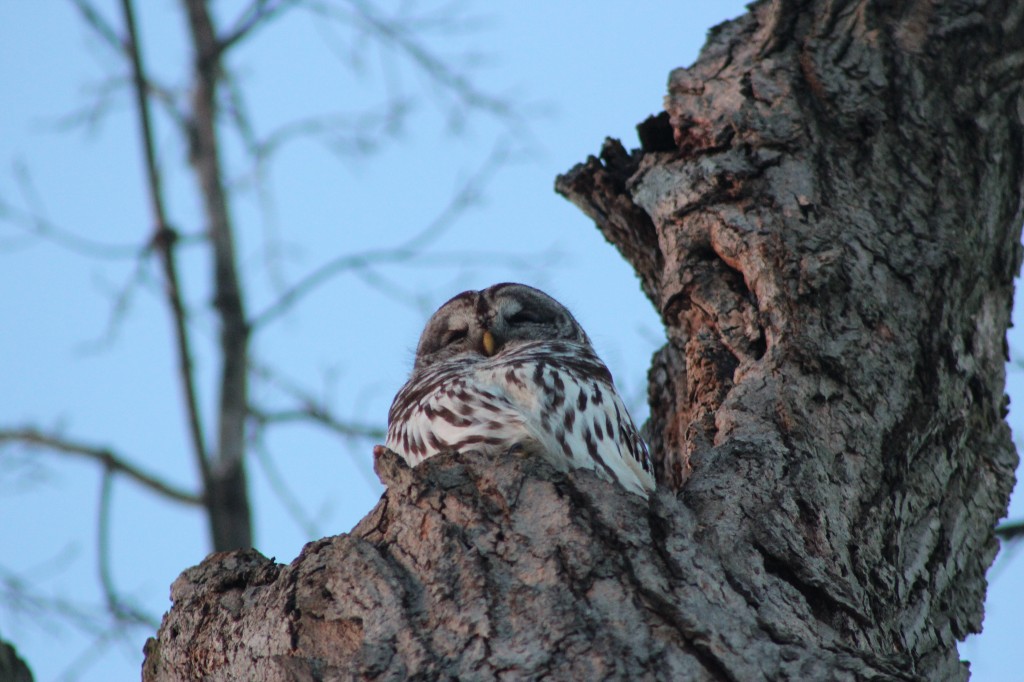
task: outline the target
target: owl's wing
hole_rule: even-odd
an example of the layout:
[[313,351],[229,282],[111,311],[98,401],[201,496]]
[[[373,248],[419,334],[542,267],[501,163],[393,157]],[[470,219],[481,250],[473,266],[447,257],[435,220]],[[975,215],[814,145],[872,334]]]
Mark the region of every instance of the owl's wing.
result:
[[503,397],[511,403],[513,410],[525,418],[525,425],[558,467],[588,468],[638,494],[646,496],[655,486],[649,454],[604,365],[592,356],[574,356],[573,362],[566,362],[565,357],[528,362],[503,371],[500,383],[503,389]]
[[644,496],[656,488],[648,451],[614,386],[596,378],[565,383],[565,404],[555,406],[554,436],[564,455],[571,458],[574,466],[592,468],[631,491]]
[[612,382],[607,369],[588,349],[567,345],[535,344],[503,357],[475,363],[451,363],[414,378],[398,393],[390,411],[387,446],[404,457],[413,466],[431,456],[448,451],[507,451],[517,445],[544,455],[559,469],[587,468],[643,497],[655,487],[647,450]]
[[389,416],[387,447],[402,455],[411,466],[431,456],[448,451],[505,451],[516,445],[532,446],[523,415],[500,386],[472,377],[437,377],[428,387],[421,383],[406,385],[396,398]]
[[[653,467],[647,447],[619,395],[612,386],[611,391],[612,399],[605,410],[606,427],[614,412],[614,421],[615,431],[606,431],[606,441],[614,447],[620,462],[624,463],[629,473],[623,472],[619,479],[628,488],[645,496],[655,489]],[[629,479],[628,485],[624,479]]]

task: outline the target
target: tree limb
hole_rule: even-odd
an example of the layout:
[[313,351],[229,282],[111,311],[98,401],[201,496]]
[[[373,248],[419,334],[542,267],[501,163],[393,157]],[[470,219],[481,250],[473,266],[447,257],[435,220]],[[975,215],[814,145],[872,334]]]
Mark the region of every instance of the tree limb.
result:
[[318,399],[294,382],[286,378],[269,366],[250,359],[249,371],[256,377],[268,383],[298,403],[298,408],[282,410],[267,410],[252,404],[248,407],[250,414],[260,424],[303,421],[312,421],[326,427],[340,436],[347,438],[383,440],[386,431],[380,427],[345,421],[334,415],[324,401]]
[[47,211],[36,189],[30,171],[24,162],[15,162],[14,173],[22,199],[27,208],[22,209],[8,203],[0,197],[0,218],[21,227],[34,236],[54,243],[72,252],[92,258],[111,260],[121,260],[139,257],[140,253],[145,253],[147,247],[134,244],[124,244],[101,242],[82,236],[55,224],[46,216]]
[[218,39],[218,52],[222,54],[247,37],[273,17],[290,6],[297,4],[301,0],[255,0],[250,3],[236,20],[231,29]]
[[163,497],[179,502],[191,505],[202,505],[202,497],[166,482],[131,463],[123,456],[116,454],[109,449],[77,443],[66,439],[56,434],[42,432],[34,428],[28,427],[18,429],[0,430],[0,443],[20,443],[26,445],[43,447],[55,452],[85,457],[99,463],[106,469],[123,475]]
[[464,211],[477,201],[483,187],[508,160],[509,150],[505,144],[498,144],[481,165],[462,185],[438,215],[420,231],[401,244],[387,249],[374,249],[352,254],[342,254],[315,268],[282,294],[277,300],[252,318],[250,326],[254,330],[262,327],[294,306],[299,300],[342,272],[362,269],[381,264],[395,264],[411,261],[446,231]]
[[386,434],[384,429],[367,425],[344,422],[333,415],[320,404],[305,401],[302,406],[296,409],[274,410],[269,410],[250,405],[250,414],[262,426],[279,423],[314,422],[323,426],[343,437],[382,441]]
[[138,39],[132,0],[121,0],[123,19],[128,31],[128,49],[132,67],[135,101],[140,127],[151,215],[154,222],[151,245],[159,254],[165,278],[165,295],[174,326],[180,385],[185,399],[188,426],[194,458],[205,486],[211,475],[193,371],[193,355],[177,267],[175,249],[177,234],[168,222],[164,206],[146,85],[147,81]]
[[131,49],[130,42],[125,40],[94,5],[86,0],[71,0],[87,24],[116,51],[122,55],[131,58]]
[[[38,577],[38,567],[33,567],[16,574],[0,564],[0,600],[4,605],[6,612],[22,615],[37,622],[41,622],[49,615],[56,614],[62,621],[84,633],[94,633],[105,628],[107,624],[103,617],[104,611],[93,606],[71,601],[64,597],[51,597],[43,595],[30,583]],[[67,562],[68,552],[61,552],[57,557]]]
[[247,360],[250,331],[246,316],[244,298],[237,268],[233,228],[225,186],[218,139],[217,94],[221,73],[220,50],[208,3],[203,0],[184,0],[193,51],[190,146],[189,160],[194,168],[203,205],[205,225],[212,249],[213,267],[214,305],[220,326],[220,350],[221,373],[219,384],[217,446],[212,454],[210,476],[206,481],[207,504],[214,549],[221,550],[252,546],[252,532],[250,508],[244,470],[244,430],[248,407]]
[[413,31],[404,23],[381,15],[371,4],[361,0],[347,0],[352,12],[348,15],[329,3],[312,1],[305,2],[304,6],[324,17],[363,25],[369,33],[404,54],[433,80],[455,95],[462,104],[468,107],[482,110],[510,122],[519,121],[516,112],[507,100],[490,95],[478,89],[466,75],[454,69],[436,56],[414,37]]
[[98,571],[108,610],[118,621],[130,624],[144,625],[153,628],[159,627],[159,620],[128,603],[118,592],[115,586],[110,563],[111,548],[110,543],[110,510],[112,501],[114,469],[108,466],[104,470],[102,478],[97,520],[97,549]]
[[148,283],[148,270],[149,260],[148,253],[137,258],[133,268],[126,282],[111,293],[113,300],[104,329],[98,337],[83,344],[83,348],[90,352],[108,347],[115,339],[122,323],[130,309],[133,297],[137,289]]
[[295,524],[300,528],[309,542],[323,535],[317,525],[306,512],[297,496],[288,486],[286,480],[274,463],[272,456],[262,439],[256,439],[254,445],[256,460],[262,468],[271,489]]

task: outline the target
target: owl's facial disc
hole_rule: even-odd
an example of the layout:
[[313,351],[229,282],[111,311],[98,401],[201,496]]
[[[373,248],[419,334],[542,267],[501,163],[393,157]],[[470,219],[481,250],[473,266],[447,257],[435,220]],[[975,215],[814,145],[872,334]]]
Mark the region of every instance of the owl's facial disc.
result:
[[427,323],[417,348],[415,369],[420,369],[451,358],[471,354],[492,358],[508,348],[535,341],[570,341],[589,345],[589,340],[569,311],[554,299],[539,290],[520,284],[506,283],[495,285],[481,291],[467,291],[455,296],[438,309]]
[[477,292],[468,291],[455,296],[439,308],[429,320],[421,336],[417,347],[415,368],[421,368],[469,352],[473,352],[479,345],[480,332],[475,313],[478,296]]

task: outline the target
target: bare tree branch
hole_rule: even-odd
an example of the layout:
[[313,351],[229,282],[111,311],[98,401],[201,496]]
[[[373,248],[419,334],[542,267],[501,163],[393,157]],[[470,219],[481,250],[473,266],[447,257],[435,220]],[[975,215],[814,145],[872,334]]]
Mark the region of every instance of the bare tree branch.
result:
[[303,3],[304,7],[323,17],[344,23],[354,22],[373,38],[396,49],[403,54],[432,80],[454,95],[463,106],[484,111],[510,122],[519,122],[519,116],[507,100],[493,96],[477,88],[469,77],[447,64],[428,49],[416,36],[419,23],[412,21],[407,22],[383,16],[371,4],[361,0],[349,0],[345,3],[353,11],[347,12],[329,3],[315,0]]
[[113,491],[114,469],[108,466],[104,470],[102,478],[97,523],[97,545],[98,571],[106,602],[107,608],[118,620],[127,624],[135,624],[147,626],[154,629],[159,627],[159,619],[145,613],[125,600],[118,592],[115,586],[110,565],[110,510]]
[[[129,37],[123,39],[112,25],[92,3],[87,0],[70,0],[76,7],[89,27],[120,56],[126,59],[131,66],[134,61],[132,39],[132,27],[128,27]],[[129,80],[119,77],[109,78],[99,87],[99,101],[61,118],[61,126],[74,125],[81,121],[92,124],[101,116],[109,102],[109,96],[121,87],[138,79],[139,74],[133,73]],[[147,74],[143,73],[144,91],[162,105],[169,118],[177,124],[182,133],[188,133],[188,116],[178,107],[178,98],[172,88],[158,84]],[[261,0],[255,0],[254,5],[276,4]],[[282,0],[282,4],[289,4],[296,0]]]
[[217,106],[219,81],[222,77],[219,45],[209,6],[205,0],[184,0],[193,48],[193,66],[189,160],[194,170],[203,204],[204,218],[212,249],[213,267],[214,304],[220,325],[220,347],[221,375],[219,384],[217,445],[211,461],[211,477],[206,480],[206,493],[213,543],[216,551],[252,546],[252,530],[248,492],[244,473],[245,425],[248,407],[247,368],[248,345],[250,333],[236,260],[233,225],[230,215],[219,148]]
[[113,26],[94,5],[86,0],[71,0],[87,24],[116,51],[125,57],[130,57],[131,49],[129,43],[116,30]]
[[113,342],[131,306],[132,299],[137,289],[141,287],[147,280],[149,259],[147,254],[136,259],[135,265],[126,282],[113,293],[113,302],[103,332],[96,339],[86,342],[82,347],[85,352],[94,352],[109,347]]
[[[288,409],[267,409],[250,404],[250,415],[256,426],[252,439],[258,445],[262,445],[263,432],[267,427],[278,424],[313,424],[327,429],[347,441],[380,443],[384,440],[386,433],[384,428],[364,423],[343,420],[331,411],[326,400],[318,399],[296,383],[286,378],[270,367],[250,361],[250,373],[284,394],[296,403],[295,407]],[[354,461],[367,484],[373,486],[378,481],[367,460],[356,457]]]
[[272,491],[277,497],[287,513],[301,530],[308,541],[316,539],[322,535],[317,525],[309,516],[304,509],[298,498],[288,486],[284,478],[276,466],[270,453],[263,439],[258,438],[253,441],[253,450],[256,455],[256,459],[262,468]]
[[308,422],[314,422],[345,438],[350,438],[381,441],[387,434],[383,428],[342,421],[325,409],[323,405],[307,402],[300,407],[292,409],[276,410],[270,410],[251,405],[250,413],[254,420],[262,426],[285,423]]
[[276,301],[252,318],[250,325],[253,330],[260,328],[287,311],[301,299],[340,273],[368,268],[375,265],[401,263],[413,260],[428,246],[441,236],[463,212],[478,201],[482,189],[500,167],[506,163],[509,157],[509,150],[505,144],[499,143],[476,172],[466,180],[434,220],[417,233],[400,245],[385,249],[374,249],[352,254],[343,254],[323,264],[306,275],[290,288]]
[[84,128],[87,134],[95,133],[101,122],[117,101],[116,95],[130,82],[128,78],[118,75],[106,78],[88,87],[84,104],[58,117],[50,123],[51,128],[57,131],[71,130],[79,127]]
[[380,145],[382,140],[397,133],[412,110],[412,102],[406,99],[396,99],[387,103],[383,108],[352,114],[340,113],[311,116],[291,121],[278,127],[256,142],[255,147],[251,150],[258,159],[265,159],[286,144],[297,139],[311,137],[320,141],[333,152],[342,155],[354,153],[366,154]]
[[187,419],[194,457],[205,487],[211,476],[204,433],[193,374],[193,355],[185,315],[185,307],[178,274],[175,251],[176,233],[169,224],[164,207],[159,169],[157,161],[146,85],[147,81],[138,40],[132,0],[121,0],[123,19],[128,31],[128,51],[131,59],[136,107],[140,125],[141,141],[144,153],[148,195],[154,226],[151,244],[159,253],[164,272],[166,301],[170,309],[174,328],[180,381],[186,405]]
[[218,51],[222,54],[246,38],[258,28],[266,24],[268,20],[289,7],[296,4],[301,0],[253,0],[235,21],[232,27],[218,41]]
[[61,621],[83,632],[96,632],[104,627],[103,610],[74,602],[64,598],[55,598],[41,595],[32,586],[30,581],[36,577],[35,569],[29,569],[18,575],[0,564],[0,599],[7,612],[24,614],[34,621],[41,621],[44,616],[52,614],[58,615]]
[[100,463],[106,469],[123,475],[150,490],[168,499],[191,505],[202,505],[202,497],[166,482],[131,463],[123,456],[117,454],[106,448],[92,446],[68,440],[57,434],[45,433],[30,427],[0,431],[0,443],[20,443],[26,445],[43,447],[56,452],[66,454],[82,456]]
[[222,107],[226,112],[230,121],[250,156],[254,158],[258,167],[262,161],[260,151],[260,142],[248,110],[248,106],[241,88],[239,86],[237,79],[229,76],[224,79],[224,89],[226,93],[225,101]]
[[354,276],[368,286],[395,301],[426,316],[429,314],[430,298],[427,292],[422,290],[415,290],[398,282],[375,269],[369,268],[357,268],[352,271]]
[[[34,567],[15,573],[0,566],[0,600],[8,614],[23,614],[32,623],[45,630],[49,635],[60,634],[68,625],[89,638],[90,644],[82,649],[65,667],[63,672],[53,679],[70,681],[80,679],[90,665],[97,660],[115,639],[129,641],[138,635],[139,622],[118,620],[118,615],[92,604],[74,601],[61,597],[51,597],[43,594],[32,584],[39,579],[39,567]],[[63,552],[53,560],[58,561],[61,568],[66,567],[68,559],[67,552]]]
[[[195,49],[189,78],[163,77],[161,55],[143,55],[148,4],[125,0],[111,4],[93,0],[69,0],[107,69],[100,79],[90,83],[77,108],[59,118],[44,121],[49,130],[93,132],[114,113],[137,115],[148,206],[136,244],[106,244],[91,237],[111,230],[74,231],[78,223],[61,226],[48,218],[26,167],[19,168],[21,190],[0,201],[0,221],[11,222],[2,239],[31,245],[44,240],[88,257],[127,260],[111,276],[106,269],[95,279],[111,306],[101,337],[85,348],[92,351],[114,339],[141,292],[154,295],[168,310],[188,441],[199,473],[182,487],[137,465],[131,454],[65,437],[59,428],[12,425],[0,431],[0,446],[12,451],[6,460],[23,460],[44,474],[49,469],[42,450],[95,462],[103,469],[95,518],[96,570],[104,598],[84,607],[44,597],[35,602],[40,611],[74,613],[77,627],[90,635],[90,646],[73,658],[60,679],[87,677],[86,668],[127,635],[157,624],[117,584],[115,476],[126,476],[155,497],[203,508],[212,527],[218,522],[216,501],[236,482],[245,490],[244,473],[226,486],[225,465],[240,464],[252,453],[284,508],[308,536],[318,535],[316,514],[302,508],[302,498],[289,489],[270,452],[269,428],[304,424],[319,433],[333,433],[350,446],[383,440],[384,428],[333,412],[331,404],[275,373],[254,371],[248,357],[249,326],[232,241],[241,234],[229,218],[230,199],[256,187],[261,199],[268,197],[264,164],[287,143],[307,137],[338,154],[369,153],[400,134],[414,103],[390,86],[380,106],[344,105],[352,110],[310,116],[264,131],[247,109],[243,81],[228,70],[224,55],[306,0],[246,0],[226,31],[216,30],[209,0],[180,0],[188,15],[187,31]],[[370,4],[333,0],[336,7],[350,9],[349,28],[385,48],[376,52],[388,61],[418,76],[425,73],[442,107],[484,109],[513,121],[511,105],[474,88],[464,60],[447,62],[420,40],[424,28],[453,30],[446,13],[428,21],[412,14],[414,3],[401,3],[395,16],[376,12]],[[425,253],[462,211],[473,204],[492,169],[484,168],[461,188],[446,211],[414,237],[392,249],[366,252],[366,266],[352,267],[354,273],[390,295],[411,298],[392,281],[394,273],[375,265],[402,264],[429,267],[463,263],[456,253]],[[189,148],[193,176],[198,179],[204,220],[178,224],[169,188],[172,158],[164,158],[161,129]],[[208,314],[188,284],[186,243],[212,247],[216,316]],[[217,354],[216,322],[221,323],[220,356],[224,362],[219,405],[201,398],[206,376],[194,364],[206,348]],[[256,166],[253,178],[244,164],[235,178],[227,162],[220,168],[216,148],[230,149],[237,135]],[[271,401],[258,406],[248,399],[248,382],[258,380],[271,387]],[[349,448],[362,476],[376,485],[368,457],[355,458],[355,447]],[[7,593],[18,585],[0,572],[0,599],[11,605]],[[242,544],[214,531],[214,550]],[[298,290],[270,317],[275,317],[308,293]],[[489,160],[500,166],[507,151],[503,149]],[[220,410],[204,415],[200,403]],[[271,296],[287,293],[283,283]],[[309,292],[319,285],[314,281],[305,284]],[[248,506],[240,514],[249,520]]]
[[[39,566],[24,570],[19,574],[0,566],[0,602],[4,605],[6,613],[23,614],[31,622],[52,635],[61,633],[66,625],[87,636],[90,641],[64,668],[55,680],[71,682],[81,678],[91,664],[97,660],[115,639],[124,639],[136,635],[139,624],[135,622],[124,622],[117,620],[117,615],[91,604],[75,602],[61,597],[50,597],[42,594],[31,583],[39,578]],[[62,552],[52,561],[62,567],[66,566],[69,559],[66,552]]]
[[261,425],[304,421],[317,423],[347,439],[360,439],[382,441],[386,434],[385,430],[378,426],[345,421],[334,415],[324,401],[318,399],[292,381],[282,376],[269,366],[250,361],[249,371],[256,377],[282,392],[299,405],[295,408],[283,410],[269,410],[250,404],[250,415]]
[[147,248],[134,244],[106,243],[83,237],[69,230],[60,227],[48,218],[45,206],[37,191],[28,167],[22,162],[14,162],[13,170],[22,200],[28,209],[17,208],[0,198],[0,219],[25,229],[29,234],[56,244],[70,251],[92,258],[111,260],[120,260],[136,257]]

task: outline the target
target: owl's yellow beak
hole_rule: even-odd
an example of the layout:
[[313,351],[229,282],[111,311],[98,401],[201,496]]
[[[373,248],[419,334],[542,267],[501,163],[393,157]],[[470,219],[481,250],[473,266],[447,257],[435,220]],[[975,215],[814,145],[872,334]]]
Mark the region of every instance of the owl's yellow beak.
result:
[[482,344],[485,355],[489,357],[493,355],[496,349],[496,343],[493,335],[489,330],[484,332],[482,339]]

